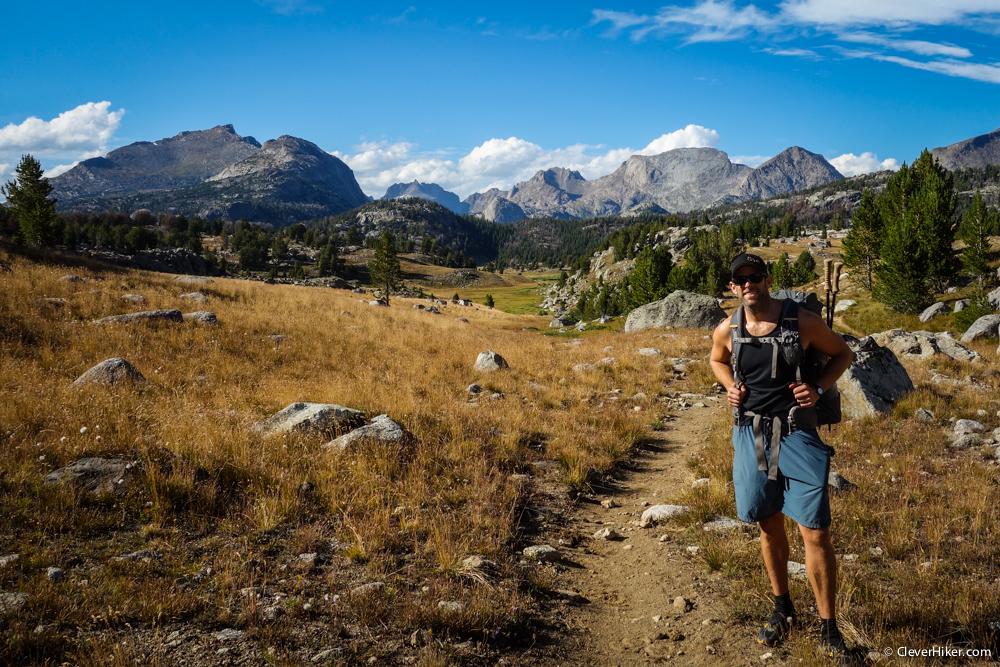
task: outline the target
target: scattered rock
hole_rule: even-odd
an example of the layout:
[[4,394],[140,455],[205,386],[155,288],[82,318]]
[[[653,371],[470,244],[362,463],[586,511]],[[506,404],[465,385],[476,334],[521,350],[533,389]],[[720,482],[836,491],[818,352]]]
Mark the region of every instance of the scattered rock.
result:
[[58,310],[68,303],[67,299],[59,298],[45,298],[36,300],[39,304],[47,306],[54,310]]
[[959,299],[954,303],[953,312],[957,313],[960,312],[970,305],[971,301],[968,299]]
[[921,408],[916,411],[914,415],[917,420],[924,422],[930,422],[934,420],[934,416],[932,412],[923,408]]
[[148,301],[144,296],[140,295],[132,294],[126,294],[121,297],[122,299],[129,302],[139,304],[144,304]]
[[719,517],[702,525],[705,532],[724,533],[736,531],[747,532],[751,532],[752,525],[739,520],[727,517]]
[[0,556],[0,567],[3,567],[16,561],[20,558],[20,554],[16,553],[12,553],[4,556]]
[[556,549],[548,545],[536,545],[528,547],[523,550],[523,557],[541,562],[556,562],[562,559],[560,552]]
[[962,336],[960,340],[964,343],[977,341],[982,339],[997,338],[1000,327],[1000,315],[987,315],[977,319]]
[[63,570],[57,567],[48,567],[46,574],[48,580],[54,582],[61,580],[64,576]]
[[[987,300],[991,308],[1000,311],[1000,287],[987,294]],[[997,270],[997,276],[1000,277],[1000,267]]]
[[911,332],[901,329],[892,329],[872,336],[878,344],[888,348],[900,356],[908,358],[928,359],[936,355],[942,355],[960,361],[982,361],[981,355],[957,342],[950,332],[940,332],[934,333],[923,331]]
[[572,367],[572,371],[580,373],[585,372],[595,371],[597,367],[591,364],[581,363],[583,364],[578,364]]
[[621,506],[614,500],[609,498],[601,501],[601,506],[607,509],[611,509],[616,508]]
[[408,438],[409,434],[401,425],[390,418],[385,414],[377,416],[367,424],[351,431],[326,444],[325,447],[336,449],[340,451],[350,451],[357,447],[361,442],[374,443],[396,443],[403,444]]
[[792,561],[788,561],[787,566],[788,575],[793,578],[801,580],[807,580],[808,578],[805,564]]
[[0,614],[5,614],[14,611],[18,611],[26,605],[29,599],[27,594],[23,593],[0,593]]
[[380,590],[385,586],[384,582],[376,581],[357,586],[351,590],[351,595],[366,595]]
[[952,439],[951,444],[952,447],[961,449],[978,446],[982,444],[982,439],[980,435],[973,433],[964,434],[958,435]]
[[244,635],[244,631],[228,628],[227,628],[213,634],[214,638],[219,641],[226,641],[238,639]]
[[606,527],[597,531],[593,536],[595,540],[609,541],[613,541],[621,539],[621,536],[611,527]]
[[456,322],[467,323],[470,321],[463,317],[460,317],[455,319]]
[[841,396],[843,415],[848,418],[857,418],[890,411],[896,401],[914,389],[913,385],[905,369],[892,351],[879,345],[871,335],[860,340],[848,335],[843,335],[854,354],[854,362],[836,383]]
[[217,325],[218,321],[214,312],[204,311],[195,311],[197,312],[186,313],[182,315],[183,320],[201,324],[212,325]]
[[191,293],[182,294],[178,297],[183,300],[190,301],[193,303],[203,303],[207,301],[207,297],[203,293],[199,292],[193,292]]
[[111,386],[124,382],[145,383],[145,379],[139,371],[127,361],[121,358],[110,358],[92,367],[74,381],[71,386],[75,388],[90,384],[95,384]]
[[692,484],[692,488],[697,488],[708,487],[710,484],[710,478],[701,478],[696,480]]
[[481,393],[483,390],[481,386],[475,383],[473,383],[467,387],[466,391],[471,394],[477,395]]
[[947,304],[943,302],[937,302],[924,310],[919,316],[919,320],[922,322],[927,322],[937,316],[948,312],[951,310]]
[[48,484],[64,484],[69,483],[77,485],[85,491],[90,492],[109,492],[123,486],[126,475],[133,467],[131,463],[120,460],[97,458],[84,458],[46,475],[43,481]]
[[567,589],[558,589],[554,591],[555,595],[568,602],[574,604],[586,604],[590,601],[579,593],[579,592]]
[[464,602],[456,601],[438,601],[438,607],[446,611],[458,612],[464,610],[466,606]]
[[498,354],[491,350],[479,354],[474,365],[474,370],[482,372],[488,372],[507,369],[509,368],[507,361]]
[[957,434],[979,433],[985,431],[985,426],[978,421],[965,419],[958,419],[954,425],[954,432]]
[[617,365],[618,361],[615,357],[606,357],[599,360],[595,365],[601,367],[606,366],[613,366]]
[[65,282],[74,283],[82,282],[85,280],[78,276],[74,275],[64,275],[57,280]]
[[118,562],[150,562],[154,560],[158,560],[163,557],[160,552],[153,550],[141,550],[130,553],[114,557],[111,560]]
[[838,492],[842,492],[857,488],[857,486],[836,472],[831,471],[828,476],[828,485],[836,491]]
[[252,426],[253,430],[266,437],[281,434],[293,433],[307,435],[333,436],[363,421],[364,413],[360,411],[333,404],[297,402],[291,404],[263,422],[258,422]]
[[629,333],[653,328],[664,328],[669,326],[681,328],[714,329],[727,315],[719,306],[717,300],[711,296],[679,290],[672,293],[664,299],[641,306],[631,311],[626,320],[625,332]]
[[847,311],[848,309],[857,304],[857,300],[846,299],[837,302],[836,306],[834,308],[834,313],[839,313]]
[[174,279],[175,282],[204,284],[214,283],[213,279],[201,276],[197,276],[185,275],[183,276],[178,276]]
[[659,349],[655,348],[642,348],[637,350],[637,354],[641,356],[658,356],[662,353]]
[[102,325],[119,324],[133,324],[154,321],[159,321],[184,322],[181,311],[174,309],[163,309],[159,310],[147,311],[111,316],[95,320],[94,324]]
[[655,524],[659,521],[665,520],[686,514],[690,509],[686,506],[663,504],[651,506],[642,513],[640,523],[640,528],[647,528]]
[[871,555],[875,557],[879,557],[883,555],[883,549],[877,546],[870,549],[870,551]]
[[690,611],[693,606],[690,600],[687,599],[682,596],[678,596],[672,601],[672,605],[677,612],[682,613],[686,613]]

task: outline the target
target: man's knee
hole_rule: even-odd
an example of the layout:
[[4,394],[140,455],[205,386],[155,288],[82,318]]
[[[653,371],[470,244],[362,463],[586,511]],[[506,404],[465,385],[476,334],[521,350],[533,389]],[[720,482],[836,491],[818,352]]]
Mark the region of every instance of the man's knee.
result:
[[784,516],[780,511],[770,517],[759,521],[758,524],[762,532],[768,535],[780,534],[785,532],[784,523]]
[[829,527],[820,529],[812,528],[800,525],[799,529],[806,547],[825,548],[832,545],[831,536]]

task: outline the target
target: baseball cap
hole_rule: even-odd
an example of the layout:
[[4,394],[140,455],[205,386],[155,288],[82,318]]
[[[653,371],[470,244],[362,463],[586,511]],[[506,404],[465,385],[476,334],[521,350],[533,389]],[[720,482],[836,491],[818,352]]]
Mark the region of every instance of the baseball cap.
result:
[[746,253],[742,253],[736,257],[731,264],[731,276],[735,274],[737,270],[743,266],[749,265],[754,267],[760,271],[766,274],[769,272],[766,264],[759,256]]

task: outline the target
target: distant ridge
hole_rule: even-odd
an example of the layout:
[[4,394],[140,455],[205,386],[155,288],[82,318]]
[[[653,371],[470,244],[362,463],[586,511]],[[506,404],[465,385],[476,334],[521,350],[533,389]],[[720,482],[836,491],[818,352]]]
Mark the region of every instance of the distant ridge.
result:
[[458,214],[469,213],[469,204],[462,202],[457,194],[449,191],[434,183],[421,183],[415,180],[411,183],[398,183],[391,185],[381,199],[385,200],[412,197],[419,198],[435,202]]
[[992,165],[1000,165],[1000,128],[992,132],[954,143],[948,146],[931,149],[931,153],[943,167],[952,170],[960,168],[980,168]]

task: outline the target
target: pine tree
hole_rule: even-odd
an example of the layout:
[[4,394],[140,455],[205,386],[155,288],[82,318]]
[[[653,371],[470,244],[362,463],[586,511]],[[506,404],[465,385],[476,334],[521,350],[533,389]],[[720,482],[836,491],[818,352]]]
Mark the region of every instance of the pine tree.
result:
[[640,252],[635,261],[635,266],[628,279],[629,283],[628,297],[630,309],[661,299],[666,293],[666,286],[672,267],[671,252],[667,247],[653,248],[648,246]]
[[876,204],[875,198],[868,189],[865,189],[858,207],[853,215],[850,229],[842,244],[842,260],[847,267],[859,270],[865,288],[871,290],[873,285],[873,277],[878,263],[884,232],[884,226],[879,208]]
[[339,255],[337,244],[337,237],[333,236],[330,240],[323,248],[320,254],[318,264],[318,272],[320,277],[334,276],[342,269],[342,261]]
[[814,271],[816,264],[815,258],[808,252],[804,250],[791,265],[791,282],[793,286],[803,285],[813,280],[816,276]]
[[381,289],[383,293],[383,299],[388,306],[391,292],[396,291],[402,286],[402,273],[399,261],[396,254],[395,240],[389,231],[383,231],[376,245],[374,259],[368,265],[373,286]]
[[487,294],[484,302],[487,308],[493,308],[495,304],[494,300],[491,294]]
[[985,286],[985,282],[991,272],[989,264],[991,257],[990,235],[996,232],[996,213],[989,213],[978,189],[963,219],[961,230],[961,237],[965,244],[961,257],[965,272],[970,277],[978,281],[980,289]]
[[770,265],[770,272],[773,279],[773,286],[779,289],[790,289],[793,285],[794,275],[787,252],[782,252],[776,261]]
[[48,198],[53,189],[43,174],[40,163],[30,155],[24,155],[16,170],[15,181],[8,182],[5,187],[0,187],[0,192],[6,197],[8,209],[18,224],[20,237],[26,245],[35,247],[52,245],[52,227],[56,216],[55,207],[57,200]]

